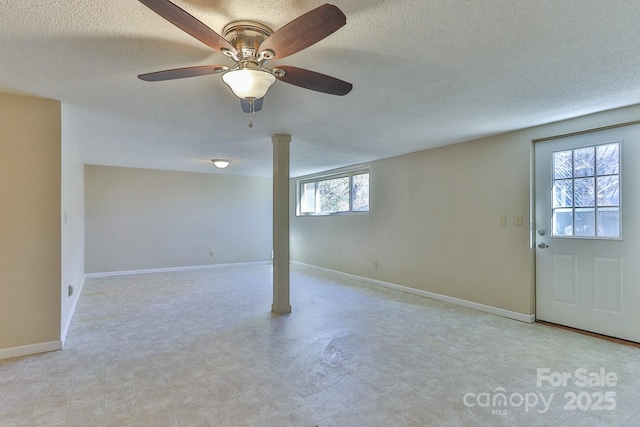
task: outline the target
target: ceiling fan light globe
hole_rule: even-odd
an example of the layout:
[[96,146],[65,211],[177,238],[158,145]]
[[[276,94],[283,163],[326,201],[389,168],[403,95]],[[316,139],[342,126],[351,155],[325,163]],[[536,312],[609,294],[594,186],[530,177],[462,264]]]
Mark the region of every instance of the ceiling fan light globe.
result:
[[241,99],[259,99],[265,96],[270,87],[274,84],[276,77],[271,73],[264,71],[248,69],[240,69],[226,72],[222,75],[222,79],[229,87],[236,96]]

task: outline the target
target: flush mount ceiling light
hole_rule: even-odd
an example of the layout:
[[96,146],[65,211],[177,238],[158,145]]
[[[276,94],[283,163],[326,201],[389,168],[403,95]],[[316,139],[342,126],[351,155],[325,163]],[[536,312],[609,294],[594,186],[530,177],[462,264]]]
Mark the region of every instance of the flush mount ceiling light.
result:
[[225,159],[213,159],[211,160],[216,168],[223,169],[227,168],[231,162],[231,160]]
[[188,13],[168,0],[138,0],[143,4],[168,21],[210,47],[220,52],[234,61],[233,66],[221,65],[204,65],[153,72],[139,75],[140,79],[153,82],[222,73],[222,79],[239,99],[244,112],[253,114],[262,108],[263,98],[276,80],[314,91],[335,95],[345,95],[351,91],[353,85],[339,79],[312,71],[292,66],[280,66],[270,69],[266,65],[269,60],[279,60],[298,52],[322,40],[346,24],[346,16],[335,6],[328,3],[300,16],[276,31],[258,22],[252,21],[233,21],[224,28],[222,36]]

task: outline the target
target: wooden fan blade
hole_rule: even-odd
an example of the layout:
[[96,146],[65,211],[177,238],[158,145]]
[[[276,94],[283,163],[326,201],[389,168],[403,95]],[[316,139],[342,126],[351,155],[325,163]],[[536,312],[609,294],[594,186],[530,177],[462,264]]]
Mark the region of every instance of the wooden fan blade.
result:
[[327,75],[308,70],[290,66],[278,66],[277,69],[281,69],[285,72],[284,76],[277,78],[287,83],[311,90],[340,96],[348,94],[352,89],[352,84]]
[[236,50],[227,40],[187,12],[171,2],[167,0],[138,0],[143,4],[173,24],[210,47],[217,50],[227,49],[235,53]]
[[[240,100],[242,109],[244,113],[252,113],[250,104],[247,100],[243,99]],[[261,110],[263,103],[264,98],[261,98],[254,100],[254,105],[253,112],[257,112]]]
[[260,45],[259,51],[272,50],[275,54],[275,58],[280,59],[295,53],[308,47],[314,44],[328,36],[346,24],[346,17],[338,7],[329,4],[325,4],[295,19],[276,31]]
[[153,82],[192,77],[213,74],[219,73],[228,70],[230,67],[219,65],[206,65],[204,66],[197,66],[167,70],[143,74],[138,76],[141,80]]

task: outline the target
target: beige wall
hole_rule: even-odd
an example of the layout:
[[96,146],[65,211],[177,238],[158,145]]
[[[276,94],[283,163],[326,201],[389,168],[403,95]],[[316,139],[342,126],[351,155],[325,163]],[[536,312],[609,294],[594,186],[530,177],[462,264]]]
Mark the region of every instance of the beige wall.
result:
[[[367,216],[291,217],[291,258],[295,261],[465,300],[524,314],[535,313],[534,284],[534,253],[530,247],[529,214],[532,140],[538,138],[634,120],[640,118],[640,107],[636,106],[501,135],[378,161],[371,163],[371,211]],[[524,226],[514,226],[514,215],[524,215]],[[499,218],[504,215],[508,217],[507,226],[499,227]],[[292,200],[295,206],[295,186],[292,186]],[[373,262],[378,261],[378,268],[374,269]]]
[[0,218],[0,349],[60,341],[61,217],[61,108],[59,102],[14,95],[0,94],[0,194],[2,201]]
[[[86,235],[86,273],[121,271],[246,262],[271,261],[272,233],[271,179],[262,178],[98,166],[86,165],[85,170]],[[213,250],[213,258],[208,254]]]
[[[64,342],[83,283],[84,269],[84,166],[79,147],[80,143],[68,121],[63,105],[62,112],[62,160],[61,183],[61,235],[62,245],[61,264],[62,268],[61,277],[61,335]],[[74,288],[73,295],[69,295],[69,285]]]

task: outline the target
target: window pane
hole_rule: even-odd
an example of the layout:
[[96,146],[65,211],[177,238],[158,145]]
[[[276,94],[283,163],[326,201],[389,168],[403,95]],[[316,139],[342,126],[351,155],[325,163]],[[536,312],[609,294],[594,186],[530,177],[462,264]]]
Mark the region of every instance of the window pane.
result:
[[600,208],[597,213],[598,233],[599,238],[600,237],[620,238],[619,208]]
[[296,215],[330,215],[335,213],[366,212],[370,211],[369,200],[369,179],[370,175],[368,169],[355,169],[330,175],[303,178],[298,181],[298,195]]
[[619,205],[619,180],[618,175],[613,175],[611,176],[603,176],[597,178],[598,192],[598,206],[615,206]]
[[574,192],[575,206],[595,206],[595,182],[594,178],[582,178],[574,180]]
[[615,143],[603,145],[597,147],[597,171],[598,175],[619,174],[619,143]]
[[553,208],[562,207],[568,207],[573,206],[573,184],[572,180],[568,179],[569,180],[560,180],[554,182],[553,191]]
[[311,213],[315,212],[315,198],[316,182],[311,182],[309,183],[305,183],[301,185],[301,202],[300,211],[304,213]]
[[574,234],[575,236],[594,237],[596,233],[595,232],[595,210],[592,208],[584,208],[580,209],[575,209],[575,227]]
[[369,174],[367,173],[365,174],[360,174],[352,176],[353,187],[352,192],[353,196],[352,207],[353,211],[369,211]]
[[553,209],[552,236],[570,236],[588,238],[600,237],[613,238],[620,238],[620,142],[616,142],[553,153],[553,175],[552,200]]
[[555,209],[553,212],[553,236],[573,236],[573,209],[569,208],[570,209]]
[[553,175],[554,179],[572,178],[573,163],[572,158],[572,151],[562,151],[553,153]]
[[340,178],[318,181],[318,192],[320,208],[320,212],[345,212],[349,211],[349,177],[344,177]]
[[574,150],[574,176],[576,177],[595,176],[595,152],[594,147],[583,148]]

